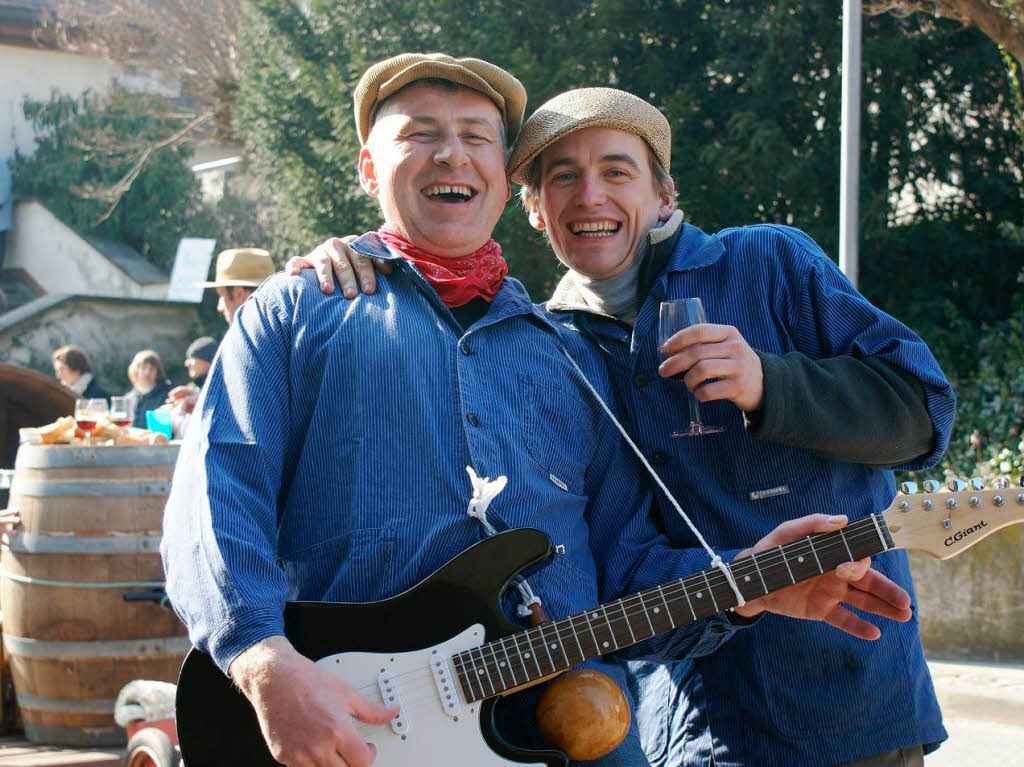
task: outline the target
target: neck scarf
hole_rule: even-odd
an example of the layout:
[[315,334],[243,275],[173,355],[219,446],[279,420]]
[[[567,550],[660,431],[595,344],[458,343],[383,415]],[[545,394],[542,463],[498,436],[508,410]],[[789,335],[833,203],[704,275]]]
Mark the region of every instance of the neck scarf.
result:
[[444,304],[449,308],[462,306],[479,297],[489,302],[495,297],[508,271],[508,265],[501,255],[502,247],[492,239],[475,252],[464,256],[450,258],[438,257],[416,247],[403,237],[383,225],[377,233],[384,243],[416,267],[421,274],[436,291]]

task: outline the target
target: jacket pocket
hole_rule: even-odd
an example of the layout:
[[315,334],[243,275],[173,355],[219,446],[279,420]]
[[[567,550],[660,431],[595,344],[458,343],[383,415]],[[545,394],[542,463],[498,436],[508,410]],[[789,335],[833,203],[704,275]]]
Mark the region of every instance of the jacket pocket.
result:
[[396,542],[394,530],[388,527],[353,530],[283,557],[278,561],[289,581],[289,598],[295,600],[336,601],[373,601],[391,596],[396,589],[395,550]]
[[549,383],[543,383],[519,373],[518,378],[521,394],[519,401],[524,446],[530,456],[541,468],[553,484],[570,493],[583,494],[586,471],[595,437],[591,430],[591,422],[588,411],[582,411],[574,400],[566,396],[565,390]]

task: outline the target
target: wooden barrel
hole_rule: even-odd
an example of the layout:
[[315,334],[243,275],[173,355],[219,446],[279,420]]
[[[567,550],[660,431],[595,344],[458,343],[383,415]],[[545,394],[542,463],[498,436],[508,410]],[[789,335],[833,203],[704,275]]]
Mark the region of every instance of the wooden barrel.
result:
[[171,611],[154,602],[124,601],[123,594],[162,588],[164,577],[159,554],[162,514],[178,449],[172,445],[145,447],[95,447],[22,445],[18,451],[9,505],[22,513],[22,525],[0,557],[0,602],[4,617],[2,630],[26,737],[33,742],[76,746],[113,745],[124,742],[124,733],[113,721],[114,700],[121,687],[135,678],[173,682],[189,645],[184,627]]
[[54,421],[59,417],[73,414],[76,394],[54,378],[24,367],[0,362],[0,468],[10,467],[13,463],[18,446],[19,428],[41,426]]

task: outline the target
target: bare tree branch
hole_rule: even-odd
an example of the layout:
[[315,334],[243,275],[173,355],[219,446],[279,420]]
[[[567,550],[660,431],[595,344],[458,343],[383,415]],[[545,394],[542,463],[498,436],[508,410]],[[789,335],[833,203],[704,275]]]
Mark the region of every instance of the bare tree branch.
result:
[[921,12],[958,21],[966,26],[975,26],[1008,52],[1024,69],[1024,12],[1020,0],[873,0],[864,4],[864,13],[871,15],[889,13],[904,15]]

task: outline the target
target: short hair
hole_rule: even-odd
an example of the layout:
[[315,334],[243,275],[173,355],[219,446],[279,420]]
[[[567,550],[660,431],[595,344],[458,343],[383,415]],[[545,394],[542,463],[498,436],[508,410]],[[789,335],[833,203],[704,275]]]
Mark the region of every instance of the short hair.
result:
[[[400,88],[376,105],[370,120],[370,133],[371,135],[378,116],[388,103],[413,86],[423,84],[452,93],[460,91],[467,91],[487,96],[481,92],[455,82],[441,78],[423,78],[409,83]],[[507,161],[509,155],[509,148],[504,118],[503,115],[499,121],[500,138],[504,155]],[[502,113],[499,108],[499,116]]]
[[129,379],[133,382],[139,368],[144,364],[151,364],[156,368],[157,374],[157,380],[161,380],[165,378],[164,366],[159,355],[155,350],[150,349],[146,349],[138,352],[133,358],[127,370]]
[[[540,192],[541,158],[542,153],[538,153],[524,172],[526,183],[521,186],[519,192],[520,201],[527,210],[530,201],[539,197]],[[645,144],[647,150],[648,162],[655,181],[655,190],[660,193],[669,194],[675,200],[678,196],[678,191],[670,185],[672,181],[671,175],[666,171],[650,146]]]
[[73,345],[65,345],[55,350],[52,354],[52,361],[55,363],[59,362],[74,371],[80,374],[90,373],[92,370],[91,360],[85,351],[80,347]]

